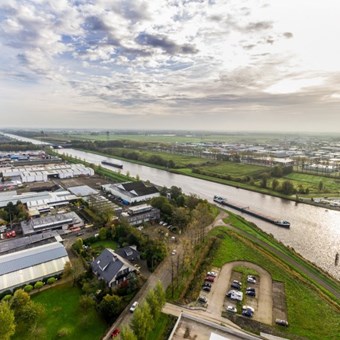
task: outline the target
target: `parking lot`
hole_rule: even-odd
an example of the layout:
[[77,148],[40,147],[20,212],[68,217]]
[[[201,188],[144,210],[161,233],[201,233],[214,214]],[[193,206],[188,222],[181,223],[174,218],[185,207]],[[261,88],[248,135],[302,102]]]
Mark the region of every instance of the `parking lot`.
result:
[[256,278],[256,284],[247,283],[247,287],[254,287],[257,295],[253,297],[244,294],[242,304],[254,308],[253,319],[266,324],[272,324],[273,305],[272,286],[272,280],[270,274],[261,267],[249,262],[237,261],[225,265],[219,270],[213,268],[212,270],[217,271],[217,275],[209,293],[202,291],[200,295],[206,297],[208,301],[207,308],[207,312],[212,315],[221,316],[222,311],[226,311],[227,306],[237,306],[237,301],[231,299],[226,297],[226,293],[231,289],[231,284],[233,280],[242,281],[242,274],[232,270],[236,266],[243,266],[254,270],[259,274]]

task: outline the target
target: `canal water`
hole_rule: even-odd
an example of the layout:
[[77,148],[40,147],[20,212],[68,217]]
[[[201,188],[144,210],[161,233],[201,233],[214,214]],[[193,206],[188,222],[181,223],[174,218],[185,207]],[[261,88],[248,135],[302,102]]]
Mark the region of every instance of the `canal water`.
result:
[[[170,187],[174,185],[180,187],[187,194],[195,194],[211,202],[214,195],[222,196],[236,204],[278,219],[288,220],[291,224],[290,229],[281,228],[243,213],[246,219],[254,222],[257,226],[285,244],[293,248],[304,257],[317,265],[339,280],[340,280],[340,266],[335,266],[335,256],[340,250],[340,212],[303,204],[282,199],[263,194],[198,179],[128,162],[122,161],[123,169],[121,170],[108,166],[102,166],[124,174],[128,173],[134,177],[138,175],[142,180],[148,180],[157,185]],[[59,153],[69,155],[99,165],[101,161],[109,158],[87,152],[70,149],[59,149]]]

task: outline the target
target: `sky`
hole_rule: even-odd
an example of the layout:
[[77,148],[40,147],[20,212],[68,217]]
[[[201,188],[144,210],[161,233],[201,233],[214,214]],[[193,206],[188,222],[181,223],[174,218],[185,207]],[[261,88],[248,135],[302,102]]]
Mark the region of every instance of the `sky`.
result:
[[340,0],[278,0],[272,1],[248,0],[130,0],[69,0],[0,0],[0,127],[45,128],[133,129],[250,131],[340,132],[340,36]]

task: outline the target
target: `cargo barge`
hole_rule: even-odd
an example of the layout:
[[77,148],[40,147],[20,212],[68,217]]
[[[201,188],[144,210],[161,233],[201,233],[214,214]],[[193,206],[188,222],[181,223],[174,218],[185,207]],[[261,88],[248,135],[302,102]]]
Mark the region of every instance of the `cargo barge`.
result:
[[123,164],[119,162],[114,162],[110,160],[103,160],[105,161],[101,161],[101,164],[110,166],[115,167],[121,169],[123,168]]
[[241,207],[229,202],[224,198],[219,196],[214,196],[214,202],[221,204],[234,209],[241,212],[252,216],[258,218],[262,220],[276,225],[282,227],[286,228],[290,228],[290,222],[289,222],[285,220],[278,220],[274,218],[267,216],[260,214],[262,213],[255,212],[250,210],[249,207]]

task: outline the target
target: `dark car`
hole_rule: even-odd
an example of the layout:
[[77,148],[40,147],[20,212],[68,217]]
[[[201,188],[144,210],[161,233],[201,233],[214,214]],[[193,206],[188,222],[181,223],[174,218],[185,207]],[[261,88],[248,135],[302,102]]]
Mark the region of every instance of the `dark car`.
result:
[[247,289],[246,294],[247,295],[253,297],[257,296],[256,295],[256,292],[254,291],[248,291]]
[[201,286],[206,286],[211,288],[212,286],[212,284],[208,282],[203,282],[205,283]]
[[207,286],[203,286],[202,289],[203,290],[209,292],[211,291],[211,287]]
[[202,303],[207,303],[207,298],[204,296],[199,296],[198,301]]
[[237,283],[233,282],[231,285],[232,288],[239,290],[241,290],[241,286]]
[[255,292],[255,288],[249,287],[247,287],[246,291],[251,291]]
[[111,337],[113,338],[116,337],[120,334],[120,330],[118,328],[114,329],[115,330],[111,333]]
[[246,309],[242,311],[242,315],[244,316],[251,317],[253,316],[253,311],[250,309]]

